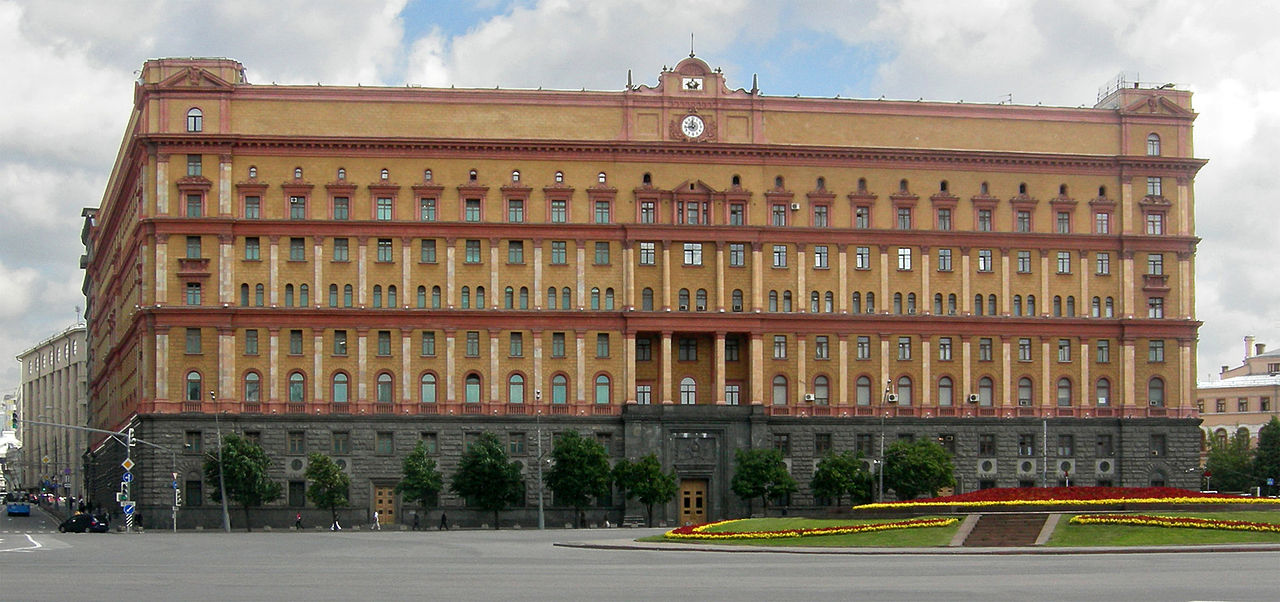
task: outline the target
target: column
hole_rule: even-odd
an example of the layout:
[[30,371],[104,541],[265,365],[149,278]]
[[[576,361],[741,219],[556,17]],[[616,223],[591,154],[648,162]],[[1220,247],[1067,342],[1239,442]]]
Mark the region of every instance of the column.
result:
[[[844,334],[837,334],[838,344],[837,356],[838,364],[838,381],[835,385],[837,389],[837,403],[841,406],[847,406],[849,401],[848,394],[848,366],[847,362],[848,354],[848,335]],[[842,264],[844,255],[841,251],[841,262]]]
[[269,390],[270,394],[269,401],[274,403],[280,401],[279,346],[279,328],[269,328],[268,345],[270,362],[267,368],[267,373],[266,378],[269,383]]
[[[1051,339],[1048,337],[1040,336],[1041,344],[1041,369],[1040,382],[1041,380],[1040,394],[1041,400],[1039,405],[1046,408],[1056,404],[1056,395],[1051,396],[1051,392],[1055,391],[1051,387],[1050,364],[1055,361],[1056,355],[1051,355]],[[1056,351],[1056,340],[1052,341]]]
[[158,327],[155,334],[155,397],[159,400],[168,399],[168,367],[169,329],[165,327]]
[[889,253],[890,247],[886,245],[879,245],[880,273],[880,289],[877,295],[880,300],[880,313],[890,313],[891,309],[891,297],[889,291]]
[[750,372],[751,376],[750,393],[750,405],[763,405],[763,333],[753,332],[750,335]]
[[1011,360],[1010,337],[1001,335],[1000,339],[1002,363],[1001,370],[1001,378],[1002,382],[1001,387],[1002,394],[997,404],[993,399],[993,405],[998,406],[1008,406],[1012,394],[1011,391],[1012,380],[1011,369]]
[[169,154],[157,153],[156,158],[155,172],[156,184],[156,215],[160,216],[169,214],[169,186],[168,182],[169,160]]
[[[543,289],[543,280],[542,276],[543,272],[543,252],[541,239],[535,239],[532,241],[533,247],[534,289],[531,294],[533,295],[533,306],[535,310],[542,310],[546,292]],[[452,261],[450,261],[450,279],[452,282]]]
[[796,301],[798,306],[799,312],[803,313],[809,311],[809,295],[806,284],[806,270],[804,244],[796,244],[796,263],[794,267],[796,271]]
[[930,290],[931,260],[930,249],[929,245],[920,247],[920,264],[921,292],[918,301],[917,312],[921,314],[928,314],[932,312],[932,298]]
[[883,333],[878,334],[880,345],[880,382],[885,383],[890,383],[890,376],[889,367],[890,357],[889,337]]
[[1135,292],[1136,286],[1135,281],[1134,258],[1134,252],[1130,250],[1125,250],[1120,253],[1122,268],[1121,290],[1124,292],[1120,297],[1122,306],[1119,311],[1119,315],[1125,318],[1133,318],[1135,314]]
[[636,362],[636,341],[635,334],[630,332],[624,332],[624,357],[625,387],[624,398],[626,404],[635,404],[637,401],[635,392],[636,388],[635,366]]
[[[752,242],[752,275],[751,296],[752,310],[757,313],[761,312],[764,308],[763,273],[762,248],[762,243],[756,242]],[[755,395],[753,391],[753,400]]]
[[960,315],[972,315],[973,310],[972,306],[971,289],[970,248],[966,247],[960,247],[961,279],[961,290],[958,311]]
[[242,399],[237,392],[235,374],[236,359],[234,330],[229,327],[218,327],[217,331],[218,341],[218,388],[220,397],[228,399]]
[[158,306],[167,304],[167,286],[168,282],[167,273],[167,253],[168,235],[158,234],[155,238],[156,254],[155,277],[155,302]]
[[324,262],[323,244],[325,240],[325,236],[315,236],[313,253],[314,261],[314,280],[312,292],[312,300],[317,309],[325,303],[323,300],[327,294],[327,289],[323,284],[323,271],[322,269]]
[[[416,289],[411,285],[410,268],[413,264],[411,252],[413,239],[409,237],[401,237],[402,246],[401,261],[402,268],[401,273],[401,284],[400,299],[402,308],[412,306],[416,303]],[[497,266],[495,262],[494,269],[496,274]],[[319,258],[317,255],[317,263],[319,263]]]
[[[724,301],[725,297],[725,276],[724,272],[725,266],[725,261],[724,256],[726,243],[722,242],[716,242],[716,249],[715,282],[716,280],[715,293],[716,297],[714,306],[718,312],[724,313],[726,310]],[[723,392],[718,395],[723,397]]]
[[543,382],[543,335],[541,329],[535,329],[531,331],[533,347],[534,372],[532,385],[535,391],[535,403],[547,403],[543,400],[537,400],[538,395],[537,392],[542,390]]
[[807,393],[807,340],[805,336],[796,333],[797,350],[796,371],[794,380],[795,384],[796,401],[802,401]]
[[1179,304],[1177,316],[1182,319],[1193,319],[1195,313],[1194,308],[1192,286],[1194,282],[1194,275],[1193,264],[1194,254],[1190,252],[1176,252],[1178,267],[1177,271]]
[[[362,308],[368,306],[367,294],[368,260],[368,248],[367,243],[368,237],[358,237],[357,289],[357,305]],[[450,259],[452,259],[452,248],[450,248]]]
[[[456,403],[455,378],[456,368],[456,331],[450,328],[445,330],[445,351],[446,363],[445,386],[446,390],[445,395],[446,402],[451,404]],[[452,247],[450,244],[450,253],[452,256]],[[452,267],[452,260],[449,265]]]
[[671,275],[670,254],[671,240],[663,240],[662,261],[662,311],[671,311],[672,306],[671,299]]
[[959,398],[967,403],[967,395],[970,393],[976,393],[976,388],[973,384],[971,358],[971,337],[966,336],[961,339],[961,356],[962,360],[961,369],[961,381],[960,385],[962,393]]
[[488,379],[490,383],[490,400],[493,404],[501,402],[500,389],[500,382],[505,382],[505,378],[502,378],[499,371],[499,347],[500,343],[499,336],[499,332],[495,329],[489,329],[489,372]]
[[267,305],[275,308],[278,304],[279,251],[279,236],[268,236],[269,242],[269,255],[267,293]]
[[364,402],[368,401],[367,387],[368,379],[368,328],[357,328],[357,374],[356,401],[360,402]]
[[1193,366],[1194,356],[1192,352],[1192,340],[1178,339],[1179,385],[1179,399],[1176,407],[1183,410],[1191,408],[1194,401],[1194,394],[1192,387],[1195,377]]
[[1079,392],[1080,406],[1084,408],[1091,408],[1096,406],[1096,402],[1095,391],[1091,383],[1090,366],[1090,340],[1086,337],[1081,337],[1079,343],[1079,355],[1078,360],[1081,367],[1078,388]]
[[[417,380],[410,371],[411,343],[413,330],[403,327],[400,329],[401,337],[401,371],[400,380],[402,384],[402,389],[401,398],[404,403],[410,403],[413,398],[413,393],[412,386]],[[321,354],[317,353],[317,357]]]
[[318,328],[313,330],[313,350],[314,348],[313,359],[312,381],[313,391],[311,397],[312,402],[318,403],[323,402],[326,398],[326,392],[327,384],[322,376],[325,374],[323,370],[323,359],[325,355],[324,351],[323,330]]
[[1040,315],[1046,316],[1051,315],[1051,308],[1052,304],[1049,292],[1049,282],[1050,270],[1049,251],[1043,249],[1039,250],[1040,258],[1040,276],[1041,284],[1037,309]]
[[713,360],[714,382],[713,398],[716,405],[725,405],[727,400],[725,398],[725,348],[726,332],[722,331],[716,331],[715,336]]
[[[843,314],[847,314],[849,310],[850,295],[848,289],[847,248],[847,244],[838,244],[838,297],[836,310]],[[843,384],[844,380],[842,377],[841,381]]]
[[[932,392],[931,363],[932,359],[931,354],[931,342],[928,337],[921,335],[921,377],[920,381],[916,386],[916,390],[920,392],[919,397],[921,407],[927,407],[932,405]],[[954,404],[955,393],[953,388],[953,406]]]
[[232,177],[232,158],[230,154],[224,154],[219,156],[219,167],[218,171],[219,183],[218,197],[219,207],[219,216],[224,217],[230,217],[232,214],[232,199],[231,195],[232,189],[231,183]]
[[221,304],[228,304],[234,301],[233,284],[237,263],[233,260],[234,244],[234,237],[228,234],[223,234],[218,236],[219,245],[218,290],[217,302]]
[[585,369],[585,341],[586,331],[582,330],[574,330],[576,350],[575,380],[576,396],[577,401],[581,406],[585,401],[585,379],[584,375]]
[[[624,310],[632,311],[636,308],[635,295],[635,271],[633,243],[629,240],[622,241],[623,251],[623,296],[621,303]],[[628,393],[628,398],[634,397],[634,393]],[[634,336],[631,340],[634,342]]]
[[1131,338],[1122,338],[1121,340],[1123,361],[1121,378],[1124,397],[1122,401],[1122,405],[1127,406],[1132,406],[1136,404],[1135,364],[1135,357],[1134,340]]
[[[446,238],[446,298],[445,307],[451,309],[455,309],[456,289],[456,238]],[[361,250],[361,266],[363,266],[364,243],[362,241],[360,246]],[[540,253],[537,253],[535,258],[540,259]],[[449,386],[450,392],[452,395],[452,386]],[[363,296],[363,282],[361,288]],[[540,266],[540,262],[536,265]]]
[[1012,302],[1010,289],[1011,277],[1011,273],[1009,269],[1009,255],[1010,249],[1002,247],[999,251],[1001,255],[1000,259],[1001,263],[1001,278],[1002,282],[1001,291],[1001,303],[1003,315],[1008,316],[1012,314]]
[[662,331],[661,336],[661,379],[659,396],[663,405],[669,405],[673,403],[671,392],[672,378],[672,331]]
[[1080,263],[1079,275],[1080,283],[1079,297],[1076,306],[1078,316],[1091,316],[1090,312],[1091,304],[1089,283],[1092,272],[1089,262],[1089,251],[1080,250],[1078,254],[1078,259]]

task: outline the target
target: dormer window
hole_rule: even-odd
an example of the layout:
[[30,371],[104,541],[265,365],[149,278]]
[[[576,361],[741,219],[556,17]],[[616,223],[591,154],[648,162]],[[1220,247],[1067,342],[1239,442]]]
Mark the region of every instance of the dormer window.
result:
[[518,183],[520,180],[520,172],[517,170],[513,170],[511,173],[511,181],[514,183]]
[[433,174],[431,169],[425,169],[423,173],[423,181],[428,182],[432,181]]
[[389,170],[385,168],[383,168],[380,172],[380,179],[384,181],[388,180],[389,178]]
[[564,175],[562,171],[556,171],[554,177],[554,181],[559,184],[564,182]]
[[301,167],[295,167],[294,172],[294,179],[298,180],[302,179],[303,175],[303,171]]
[[346,172],[345,168],[339,168],[337,171],[337,179],[340,181],[346,180]]
[[186,126],[187,132],[202,132],[203,128],[203,114],[200,108],[191,108],[187,113],[187,117]]
[[602,185],[606,184],[607,180],[605,172],[599,172],[597,177],[598,183]]
[[473,169],[469,171],[469,181],[473,182],[477,181],[478,177],[478,175],[477,171]]
[[256,166],[250,166],[248,170],[248,176],[251,180],[257,178],[258,171]]

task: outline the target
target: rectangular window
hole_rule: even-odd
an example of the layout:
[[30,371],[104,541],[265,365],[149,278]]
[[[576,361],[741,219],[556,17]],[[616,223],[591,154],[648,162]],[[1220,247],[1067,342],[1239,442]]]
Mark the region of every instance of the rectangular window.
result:
[[948,361],[952,360],[952,339],[949,337],[940,337],[938,344],[938,359],[941,361]]
[[825,360],[830,358],[829,343],[828,336],[815,336],[815,359]]
[[464,263],[473,264],[481,263],[481,241],[477,239],[467,239],[464,246],[465,250],[464,259]]
[[979,343],[979,361],[992,361],[993,357],[993,352],[992,348],[993,346],[991,338],[980,338]]
[[1160,213],[1150,213],[1146,215],[1146,233],[1149,235],[1164,235],[1164,215]]
[[858,336],[856,340],[856,359],[861,360],[866,360],[870,359],[870,341],[868,336]]
[[898,337],[897,347],[898,351],[897,360],[911,360],[911,341],[910,337]]
[[697,361],[698,352],[697,340],[693,338],[680,338],[678,342],[678,361]]
[[198,354],[202,353],[202,333],[200,328],[185,328],[185,352],[188,354]]
[[814,457],[821,458],[832,450],[832,433],[814,433]]
[[952,213],[950,208],[941,208],[937,210],[937,229],[943,231],[948,231],[952,230]]
[[260,260],[260,239],[257,237],[246,237],[245,241],[244,256],[245,260],[257,261]]
[[1031,231],[1031,215],[1030,211],[1024,210],[1018,210],[1015,215],[1015,231],[1021,233],[1027,233]]
[[420,220],[423,221],[432,222],[437,221],[437,203],[435,198],[423,198],[419,200],[420,214]]
[[1070,457],[1074,456],[1074,435],[1058,435],[1058,444],[1057,455],[1060,457]]
[[198,154],[187,154],[187,176],[202,176],[202,155]]
[[996,436],[993,434],[979,434],[979,440],[978,455],[982,457],[993,457],[997,455],[996,440]]
[[203,452],[202,437],[201,431],[186,431],[184,438],[184,448],[187,453],[198,454]]
[[305,261],[305,239],[300,237],[291,237],[289,243],[289,261]]
[[391,356],[391,335],[390,331],[385,330],[377,331],[377,356]]
[[1113,457],[1115,454],[1115,449],[1112,435],[1108,434],[1098,434],[1096,440],[1097,457]]
[[424,331],[421,335],[421,355],[426,356],[436,356],[436,336],[434,331]]
[[567,265],[567,241],[551,241],[551,252],[550,263],[553,265]]
[[656,265],[656,259],[655,242],[641,242],[639,246],[639,265]]
[[289,215],[291,220],[301,220],[306,219],[306,197],[300,196],[289,196]]
[[740,203],[730,204],[729,215],[729,225],[737,226],[741,226],[745,224],[745,206]]
[[261,215],[261,199],[257,196],[247,196],[245,199],[245,204],[244,217],[247,219],[260,219]]
[[683,243],[684,265],[695,266],[702,266],[702,243]]
[[771,207],[771,225],[776,226],[787,226],[787,204],[773,204]]
[[824,228],[829,226],[829,208],[825,205],[815,205],[813,208],[813,226]]
[[333,219],[338,220],[348,220],[350,216],[350,202],[348,197],[335,197],[333,200]]
[[735,362],[740,361],[741,346],[737,337],[725,337],[725,362]]
[[473,223],[481,221],[481,205],[479,199],[467,199],[465,202],[464,217],[466,222],[471,222]]
[[864,457],[871,457],[875,456],[875,448],[873,435],[868,433],[860,433],[855,435],[855,444],[854,448],[856,453]]
[[375,434],[375,454],[380,455],[390,455],[394,453],[394,436],[392,431],[380,431]]
[[376,199],[376,221],[392,221],[392,209],[393,211],[392,199],[387,197],[381,197]]
[[245,340],[244,351],[245,355],[256,355],[259,353],[258,346],[258,329],[247,329],[245,332]]
[[351,450],[350,436],[350,432],[332,432],[332,453],[336,455],[345,455],[350,454]]
[[1151,340],[1148,344],[1148,361],[1152,363],[1165,362],[1165,342],[1162,340]]
[[201,283],[195,282],[190,282],[186,284],[185,293],[185,304],[189,306],[199,306],[202,302],[202,294]]
[[819,269],[827,269],[829,266],[829,253],[827,245],[816,245],[814,248],[813,259],[814,257],[814,268]]
[[438,438],[438,434],[434,432],[425,432],[421,434],[421,440],[426,450],[427,454],[434,455],[439,452]]
[[1108,340],[1100,340],[1096,342],[1096,363],[1109,363],[1110,359],[1110,348]]
[[347,330],[335,330],[333,337],[333,346],[332,351],[333,355],[344,356],[348,354],[348,345]]
[[729,267],[743,267],[745,264],[745,244],[741,243],[729,243]]
[[295,329],[289,331],[289,355],[301,355],[303,352],[303,334],[301,330]]
[[948,272],[952,271],[952,249],[939,249],[937,261],[937,270],[941,272]]
[[1032,360],[1032,343],[1030,338],[1020,338],[1018,341],[1018,361],[1028,362]]
[[781,453],[781,455],[785,457],[790,455],[790,438],[789,434],[783,433],[773,433],[774,448]]
[[651,339],[645,338],[636,338],[636,361],[652,361],[652,346]]
[[306,480],[289,480],[287,488],[287,504],[292,507],[305,507],[306,503]]
[[1025,457],[1032,457],[1036,455],[1035,444],[1035,434],[1018,434],[1018,456]]
[[1109,234],[1110,214],[1108,213],[1096,213],[1094,216],[1094,232],[1097,234]]
[[511,240],[513,241],[508,241],[508,263],[513,264],[524,264],[523,245],[523,241]]
[[1110,252],[1100,252],[1096,254],[1096,271],[1097,275],[1110,275]]
[[1056,213],[1056,230],[1058,234],[1069,234],[1071,231],[1071,214],[1068,212],[1061,211]]
[[523,357],[523,335],[519,332],[512,332],[509,336],[509,355],[512,357]]
[[1150,437],[1150,448],[1152,457],[1165,457],[1167,454],[1166,435],[1162,434],[1152,434]]
[[1068,251],[1057,251],[1057,274],[1071,274],[1071,253]]
[[186,236],[186,258],[193,259],[201,258],[201,236]]
[[1237,412],[1249,412],[1249,406],[1247,398],[1239,398],[1237,404]]
[[1154,253],[1147,255],[1147,273],[1151,275],[1163,275],[1163,254]]
[[855,209],[855,228],[862,229],[866,229],[870,227],[869,223],[870,221],[870,207],[866,206],[857,206]]
[[594,219],[596,224],[607,224],[611,222],[611,204],[607,201],[596,201],[594,204]]
[[565,357],[565,333],[561,332],[552,333],[552,338],[551,357],[560,358]]
[[508,436],[508,454],[512,456],[522,456],[527,453],[526,438],[525,433],[510,433]]
[[608,358],[610,355],[610,338],[608,333],[598,333],[596,341],[596,358]]
[[388,238],[379,238],[377,241],[377,262],[393,262],[393,254],[392,239]]
[[651,224],[655,223],[656,213],[654,201],[642,201],[640,204],[640,223],[645,224]]
[[480,340],[478,331],[467,331],[465,339],[465,353],[467,357],[480,357]]
[[437,263],[437,247],[435,239],[420,239],[420,263]]
[[1147,196],[1162,196],[1162,177],[1147,177]]
[[734,405],[732,406],[740,405],[740,385],[734,384],[726,384],[725,389],[725,397],[726,405]]
[[992,211],[988,209],[978,209],[977,226],[977,231],[988,232],[992,230]]
[[1159,319],[1164,317],[1164,301],[1163,297],[1149,297],[1147,302],[1148,308],[1148,318]]
[[787,247],[784,245],[773,245],[772,250],[773,262],[772,264],[774,268],[787,268]]
[[912,270],[912,248],[899,247],[897,251],[898,259],[898,270]]
[[550,210],[550,223],[567,223],[567,200],[552,200]]
[[610,262],[610,243],[606,242],[595,242],[595,265],[608,265]]
[[869,247],[856,247],[855,252],[855,269],[865,270],[870,268]]
[[509,199],[507,203],[508,215],[508,223],[524,223],[524,201],[521,199]]
[[911,229],[912,225],[912,213],[910,208],[901,207],[897,209],[896,213],[897,215],[897,229]]
[[1058,352],[1058,362],[1063,363],[1069,363],[1071,360],[1071,344],[1069,339],[1059,339],[1057,348]]
[[305,440],[305,431],[289,431],[287,435],[287,453],[291,455],[302,455],[306,453]]
[[651,394],[652,386],[648,385],[638,384],[636,387],[636,396],[637,404],[642,405],[651,405]]
[[991,272],[993,269],[993,265],[992,250],[988,249],[980,249],[978,252],[978,272]]
[[785,335],[775,335],[773,338],[773,359],[786,359],[787,355],[787,340]]
[[1032,268],[1031,255],[1030,251],[1017,251],[1016,254],[1017,272],[1027,274],[1032,272]]

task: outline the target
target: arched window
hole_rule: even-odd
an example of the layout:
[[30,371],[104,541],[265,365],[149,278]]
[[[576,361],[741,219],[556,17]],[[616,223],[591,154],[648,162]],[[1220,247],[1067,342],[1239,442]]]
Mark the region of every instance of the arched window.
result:
[[469,309],[471,306],[471,294],[470,287],[466,286],[463,286],[460,291],[460,307],[463,309]]
[[431,373],[424,373],[420,379],[420,399],[422,403],[435,403],[437,399],[437,380],[435,374]]
[[517,404],[524,403],[524,391],[525,385],[523,376],[519,374],[513,374],[509,377],[508,386],[508,402]]
[[870,379],[866,376],[861,376],[856,379],[855,386],[855,400],[857,405],[865,406],[870,404],[871,388]]
[[695,309],[698,311],[706,311],[708,304],[708,295],[706,289],[698,289],[695,293]]
[[985,307],[983,295],[977,294],[974,298],[974,306],[973,311],[974,315],[980,316],[984,315],[984,311]]
[[685,377],[680,382],[680,401],[681,405],[696,405],[697,389],[696,383],[692,377]]
[[642,296],[641,310],[646,311],[653,311],[654,307],[654,293],[652,288],[645,287],[642,291],[641,298]]
[[263,307],[264,305],[265,290],[263,284],[259,283],[260,284],[255,285],[255,301],[254,305],[258,307]]
[[783,292],[783,298],[782,311],[788,313],[793,311],[792,297],[792,292],[788,290]]
[[917,297],[915,293],[908,293],[907,298],[907,303],[906,310],[909,315],[913,315],[917,313]]
[[1159,134],[1152,133],[1147,136],[1147,155],[1152,156],[1157,156],[1161,155],[1161,140]]
[[293,284],[286,284],[285,289],[285,297],[284,301],[285,307],[294,307],[294,288]]
[[513,309],[515,301],[514,291],[513,287],[508,286],[504,290],[504,308],[509,309]]
[[614,289],[610,287],[605,289],[604,306],[604,310],[615,310],[615,293]]
[[952,379],[946,375],[938,379],[938,389],[937,404],[940,406],[949,406],[953,405],[954,388]]
[[994,387],[993,380],[989,377],[982,377],[979,381],[978,393],[980,406],[989,407],[993,405],[994,391]]
[[821,297],[819,292],[815,290],[816,291],[811,291],[810,298],[810,313],[819,313],[821,305]]
[[987,311],[988,315],[994,316],[998,315],[997,305],[997,296],[991,293],[988,297],[988,306]]
[[1076,317],[1076,305],[1074,296],[1066,296],[1066,313],[1067,317]]
[[779,308],[779,300],[777,291],[772,290],[769,291],[768,310],[771,312],[777,312]]
[[903,297],[901,293],[894,293],[893,300],[893,314],[903,314]]
[[827,291],[824,295],[824,307],[823,312],[830,313],[834,312],[834,297],[832,291]]
[[1028,295],[1026,299],[1026,314],[1032,317],[1037,316],[1036,304],[1036,300],[1034,295]]
[[426,290],[425,286],[417,286],[416,307],[420,309],[426,308],[427,304],[427,297]]
[[908,406],[912,405],[912,379],[908,376],[904,375],[898,379],[897,390],[898,399],[897,404],[901,406]]
[[249,298],[249,286],[246,282],[240,286],[240,304],[243,308],[249,306],[250,299]]
[[734,289],[731,294],[732,311],[739,312],[743,311],[744,303],[743,292],[739,289]]
[[1062,317],[1063,313],[1062,299],[1061,296],[1054,295],[1053,300],[1053,304],[1052,309],[1054,317]]
[[1012,301],[1013,316],[1023,316],[1022,299],[1021,295],[1014,295]]
[[943,297],[941,293],[937,293],[934,295],[933,306],[933,313],[936,315],[942,315],[944,310],[943,309]]
[[1152,377],[1148,383],[1148,399],[1150,407],[1165,407],[1165,382],[1159,377]]
[[352,285],[348,284],[344,285],[343,292],[343,307],[349,308],[353,306],[353,289]]
[[1057,403],[1059,407],[1070,407],[1072,404],[1072,383],[1068,378],[1064,377],[1059,379],[1057,386]]
[[481,391],[481,381],[480,376],[474,373],[470,373],[465,377],[464,386],[464,401],[467,403],[479,403]]
[[955,315],[957,311],[958,298],[957,298],[956,294],[952,293],[948,295],[947,302],[947,315]]
[[690,307],[690,295],[689,290],[685,288],[681,288],[678,292],[678,306],[681,311],[688,311]]
[[440,308],[442,301],[441,289],[438,285],[433,287],[431,293],[431,308]]
[[259,373],[254,372],[249,372],[245,374],[243,381],[244,399],[245,403],[259,403],[261,400],[261,385]]
[[521,287],[519,291],[519,309],[529,309],[529,291],[527,287]]
[[186,376],[187,389],[186,390],[186,402],[202,402],[202,379],[200,373],[194,370],[188,372]]
[[601,374],[596,377],[595,382],[595,404],[610,404],[611,391],[610,380],[608,376]]
[[383,303],[383,290],[381,285],[374,285],[373,289],[372,298],[372,306],[375,308],[381,308]]
[[1107,297],[1105,301],[1105,317],[1110,318],[1114,317],[1114,301],[1113,297]]
[[485,309],[487,305],[486,300],[486,292],[484,286],[478,286],[476,289],[476,309]]
[[1091,301],[1091,306],[1090,315],[1095,318],[1100,317],[1101,315],[1101,301],[1100,297],[1094,296]]
[[[398,304],[397,293],[397,289],[395,285],[389,285],[387,288],[387,308],[396,308]],[[302,285],[305,294],[305,289],[306,285]]]
[[202,132],[203,128],[203,114],[200,108],[192,108],[187,112],[186,127],[187,132]]
[[338,288],[336,284],[331,284],[329,288],[329,307],[338,307]]
[[861,294],[858,292],[853,292],[851,298],[851,304],[850,309],[851,313],[861,313],[862,309]]
[[875,296],[873,292],[868,291],[865,296],[866,308],[866,313],[875,313],[876,309],[875,304]]
[[349,400],[349,378],[345,373],[339,372],[334,375],[332,379],[332,399],[334,403],[347,403]]
[[383,372],[378,375],[376,383],[376,400],[380,403],[392,403],[393,379],[389,373]]
[[1021,377],[1018,382],[1018,402],[1020,406],[1028,406],[1032,405],[1033,399],[1033,387],[1031,379],[1027,377]]
[[567,310],[572,309],[572,295],[570,287],[563,287],[561,295],[561,304],[563,309]]
[[1095,397],[1097,406],[1101,407],[1110,405],[1111,397],[1111,386],[1108,378],[1103,377],[1098,379],[1095,389]]
[[555,287],[550,287],[547,291],[547,308],[552,310],[557,309],[557,291]]
[[290,403],[303,403],[306,401],[305,394],[305,378],[301,372],[292,372],[288,378],[288,398]]
[[600,310],[601,306],[600,289],[597,287],[593,287],[590,291],[590,308],[593,310]]
[[552,377],[552,404],[563,404],[567,403],[568,395],[567,382],[567,377],[562,374],[558,374]]
[[829,379],[825,376],[818,375],[814,378],[813,387],[814,403],[817,405],[829,405],[830,395]]

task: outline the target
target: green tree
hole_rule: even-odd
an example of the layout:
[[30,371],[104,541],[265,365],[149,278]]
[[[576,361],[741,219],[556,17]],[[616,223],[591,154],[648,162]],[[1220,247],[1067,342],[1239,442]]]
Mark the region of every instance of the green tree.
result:
[[1261,428],[1258,434],[1258,444],[1255,451],[1253,472],[1265,485],[1266,479],[1271,478],[1280,484],[1280,420],[1273,416],[1269,422]]
[[216,455],[207,455],[204,465],[205,479],[214,485],[210,495],[211,500],[218,503],[222,502],[222,492],[219,486],[219,471],[227,489],[227,500],[241,506],[244,513],[246,530],[251,530],[250,508],[278,499],[281,495],[282,486],[268,477],[268,471],[271,461],[260,445],[236,434],[230,434],[224,437],[221,452],[222,466]]
[[667,503],[674,499],[678,489],[677,479],[674,472],[668,473],[662,471],[661,465],[655,454],[650,454],[634,462],[625,458],[614,466],[614,481],[628,499],[636,498],[646,507],[646,522],[648,526],[653,527],[652,513],[654,505]]
[[1253,472],[1254,458],[1249,446],[1248,434],[1238,433],[1221,441],[1218,437],[1209,437],[1209,450],[1206,458],[1205,473],[1209,475],[1211,488],[1223,491],[1248,491],[1257,481]]
[[305,478],[311,483],[306,492],[307,497],[318,507],[330,510],[332,517],[333,523],[337,523],[337,510],[348,505],[348,494],[350,486],[350,479],[329,456],[314,451],[308,457],[308,465],[304,473]]
[[748,511],[751,512],[753,498],[760,498],[763,512],[767,515],[768,499],[795,492],[798,486],[789,473],[780,451],[773,449],[738,449],[735,455],[736,466],[734,475],[731,481],[731,489],[738,496],[748,502]]
[[602,498],[611,495],[612,476],[607,452],[602,444],[593,438],[584,438],[576,431],[567,431],[555,439],[551,455],[554,464],[546,476],[547,486],[554,492],[555,499],[574,508],[577,525],[581,529],[584,519],[584,510],[594,498]]
[[403,495],[406,499],[417,503],[424,513],[437,503],[439,494],[443,489],[443,477],[437,467],[435,460],[429,457],[424,443],[419,441],[412,452],[402,462],[403,479],[396,485],[395,491]]
[[847,451],[842,453],[829,452],[817,464],[810,486],[815,496],[835,499],[835,505],[840,505],[842,496],[849,495],[853,504],[859,504],[872,501],[874,478],[864,467],[860,455]]
[[934,497],[940,488],[954,485],[954,467],[951,457],[943,447],[934,440],[923,439],[915,441],[898,441],[891,445],[885,453],[884,476],[885,486],[893,490],[899,500],[915,499],[925,492]]
[[465,498],[468,504],[493,513],[494,529],[499,529],[498,514],[509,505],[519,502],[524,494],[524,485],[518,464],[510,461],[498,438],[493,433],[485,432],[465,451],[451,480],[450,490]]

